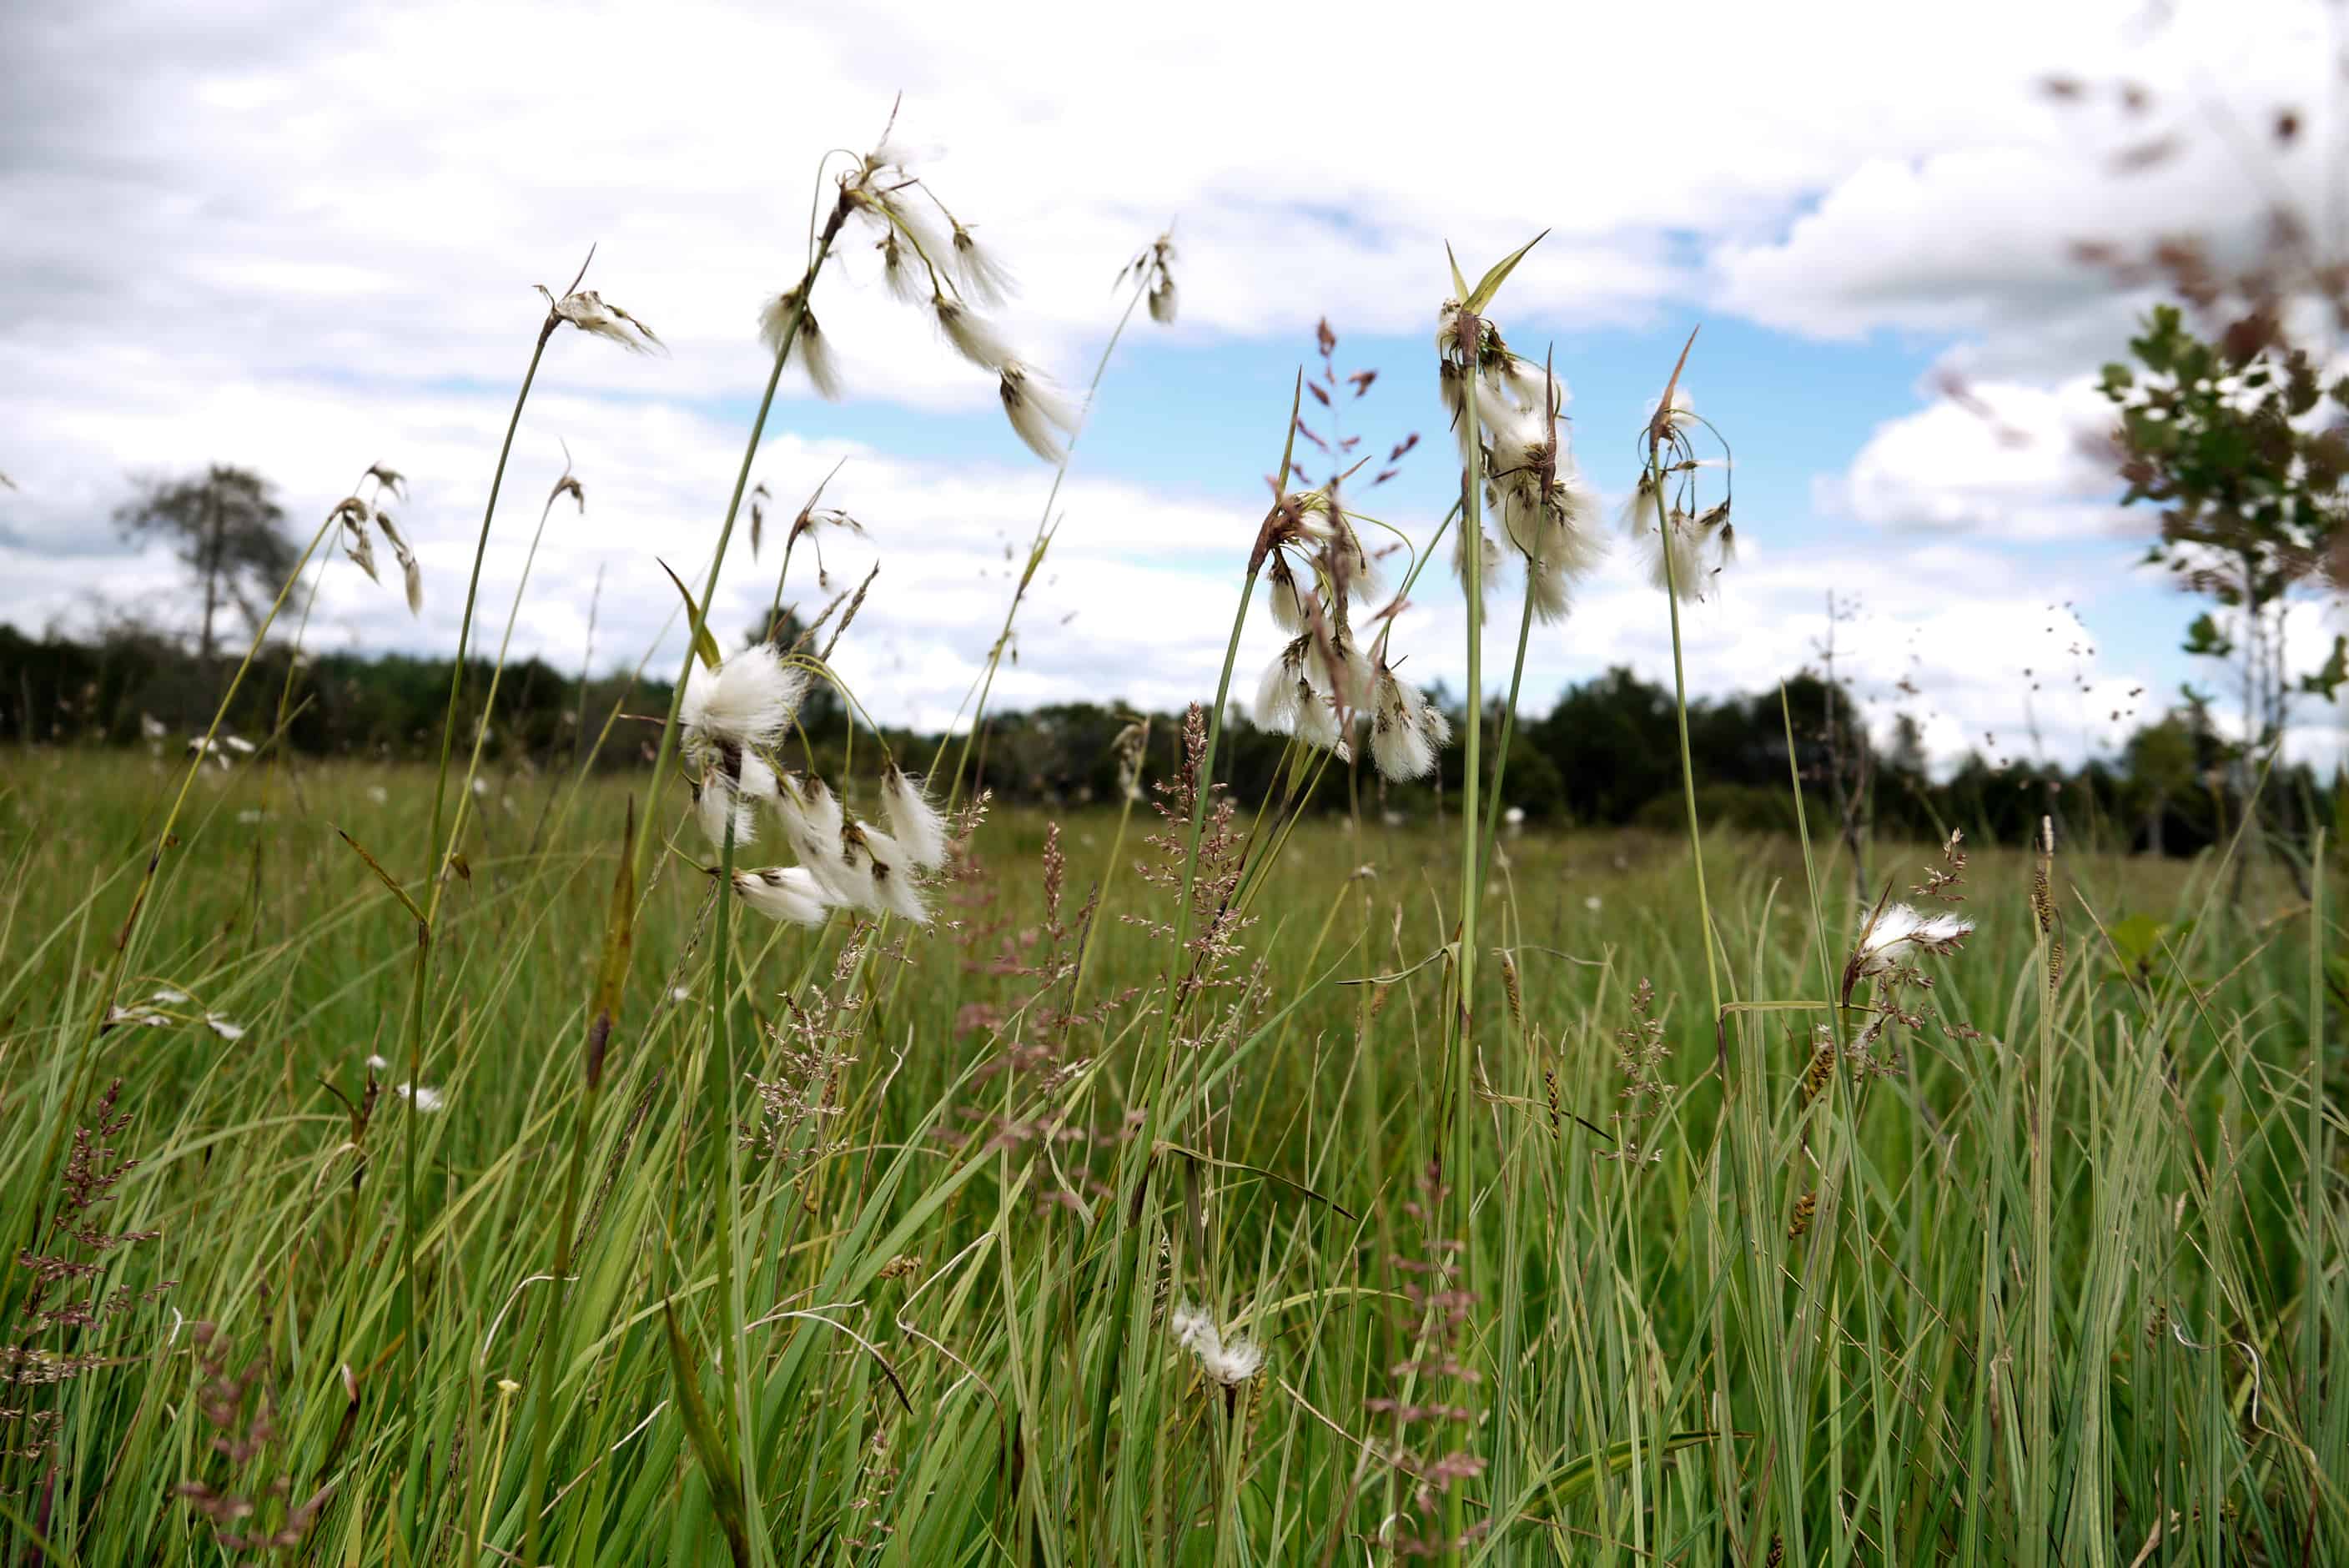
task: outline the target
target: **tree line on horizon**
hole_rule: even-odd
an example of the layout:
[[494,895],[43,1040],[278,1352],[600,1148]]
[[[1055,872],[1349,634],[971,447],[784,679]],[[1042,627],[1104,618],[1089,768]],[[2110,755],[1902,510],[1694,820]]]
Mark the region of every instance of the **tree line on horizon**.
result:
[[[1889,742],[1873,737],[1848,686],[1805,669],[1777,690],[1693,701],[1689,728],[1702,810],[1709,819],[1752,831],[1795,831],[1792,776],[1801,772],[1808,828],[1816,839],[1934,841],[1960,829],[1977,842],[2027,842],[2044,816],[2106,848],[2184,855],[2219,842],[2239,820],[2250,778],[2202,705],[2189,701],[2139,727],[2115,754],[2071,765],[1969,756],[1937,778],[1912,717],[1896,716]],[[212,718],[221,675],[167,633],[122,624],[94,638],[36,637],[0,625],[0,742],[12,747],[139,748],[176,757]],[[1566,687],[1547,713],[1516,727],[1507,759],[1510,802],[1529,824],[1670,829],[1682,804],[1671,691],[1619,666]],[[429,760],[450,685],[446,658],[305,652],[265,645],[223,722],[227,733],[300,757],[391,763]],[[1123,786],[1120,737],[1145,726],[1139,788],[1172,773],[1180,718],[1113,702],[1059,704],[988,715],[977,764],[980,782],[1002,802],[1063,808],[1117,803]],[[655,728],[635,716],[667,712],[667,682],[562,670],[535,657],[507,665],[484,754],[500,768],[629,769],[646,765]],[[1369,769],[1331,769],[1307,809],[1403,821],[1440,814],[1462,787],[1463,752],[1450,748],[1429,782],[1393,787]],[[1227,783],[1244,805],[1285,799],[1295,783],[1280,773],[1285,738],[1242,722],[1227,731]],[[806,716],[817,770],[838,778],[878,769],[879,747],[848,747],[837,701],[820,689]],[[2331,820],[2333,787],[2302,764],[2265,781],[2271,820],[2281,827]],[[939,738],[893,727],[885,739],[909,767],[926,760]],[[465,686],[474,702],[489,688],[491,664],[474,659]],[[1430,695],[1460,724],[1458,698],[1437,686]]]

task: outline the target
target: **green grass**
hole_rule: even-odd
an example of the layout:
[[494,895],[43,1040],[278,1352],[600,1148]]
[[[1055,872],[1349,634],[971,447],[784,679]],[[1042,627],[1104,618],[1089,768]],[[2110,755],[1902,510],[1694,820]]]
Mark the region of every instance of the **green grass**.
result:
[[[1177,1029],[1157,1150],[1130,1146],[1156,1061],[1159,993],[1174,895],[1135,875],[1148,812],[1138,809],[1112,877],[1114,812],[1068,817],[1059,921],[1044,906],[1041,817],[998,816],[929,932],[801,932],[736,918],[725,970],[682,795],[634,804],[655,842],[602,1088],[585,1096],[583,1060],[630,782],[492,770],[439,915],[420,1046],[446,1109],[415,1118],[414,1340],[399,1340],[405,1104],[385,1091],[361,1125],[371,1052],[400,1080],[416,923],[334,830],[400,874],[429,863],[430,773],[349,764],[203,772],[124,960],[125,1000],[183,990],[165,1026],[85,1029],[178,770],[119,753],[29,750],[0,758],[1,1207],[16,1242],[95,1266],[44,1300],[101,1298],[95,1325],[26,1318],[30,1269],[14,1264],[0,1533],[12,1562],[239,1561],[182,1484],[257,1500],[233,1532],[264,1532],[324,1491],[290,1559],[375,1563],[513,1562],[537,1511],[543,1562],[762,1562],[823,1563],[1356,1563],[1444,1528],[1404,1471],[1462,1452],[1460,1561],[1593,1563],[2325,1563],[2349,1554],[2349,1404],[2338,1102],[2311,1106],[2311,1069],[2338,1041],[2321,968],[2340,937],[2281,881],[2185,863],[2058,859],[2061,979],[2032,913],[2028,853],[1976,851],[1964,885],[1978,933],[1932,974],[1889,1073],[1803,1096],[1810,1037],[1857,927],[1847,867],[1783,841],[1707,839],[1727,1026],[1715,1037],[1684,839],[1504,833],[1481,914],[1469,1167],[1449,1153],[1444,1006],[1461,860],[1457,822],[1360,831],[1323,820],[1254,839],[1240,949]],[[99,1250],[47,1228],[62,1188],[44,1152],[117,1078],[131,1171],[71,1225],[157,1236]],[[1639,1166],[1607,1158],[1626,1085],[1616,1048],[1646,980],[1670,1054]],[[1226,1399],[1163,1322],[1183,1297],[1265,1345],[1264,1369]],[[552,1313],[564,1166],[588,1109],[573,1278]],[[2098,923],[2172,922],[2144,981],[2119,977]],[[1401,1263],[1470,1259],[1449,1345],[1473,1377],[1437,1376],[1442,1278]],[[722,972],[738,1083],[719,1083],[709,999]],[[254,1376],[223,1427],[202,1357]],[[1907,888],[1936,851],[1888,850],[1876,874]]]

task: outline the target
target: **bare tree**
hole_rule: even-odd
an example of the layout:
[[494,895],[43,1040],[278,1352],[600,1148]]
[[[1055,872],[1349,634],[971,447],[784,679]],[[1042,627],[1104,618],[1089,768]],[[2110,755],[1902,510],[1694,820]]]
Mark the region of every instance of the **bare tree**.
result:
[[143,541],[160,538],[171,544],[201,589],[203,605],[199,653],[208,665],[216,652],[216,623],[219,610],[233,603],[252,629],[259,629],[267,600],[293,571],[297,552],[281,529],[285,515],[267,480],[248,469],[214,464],[202,476],[172,480],[140,479],[134,497],[116,511],[115,521],[125,537]]

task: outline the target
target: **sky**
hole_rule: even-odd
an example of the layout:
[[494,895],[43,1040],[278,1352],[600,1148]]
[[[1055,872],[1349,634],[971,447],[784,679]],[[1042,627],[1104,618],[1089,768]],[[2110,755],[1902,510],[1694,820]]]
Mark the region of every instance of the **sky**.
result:
[[[2152,526],[2082,447],[2104,416],[2092,379],[2149,302],[2071,258],[2082,239],[2134,247],[2187,232],[2240,249],[2278,196],[2321,203],[2336,125],[2334,7],[2184,4],[1484,8],[1458,38],[1365,8],[906,5],[767,15],[730,6],[22,3],[0,16],[13,88],[0,103],[0,621],[70,634],[117,606],[187,625],[194,603],[169,554],[125,542],[109,520],[135,478],[235,462],[267,475],[305,534],[374,462],[401,469],[427,590],[421,615],[336,557],[305,635],[322,649],[451,651],[492,470],[544,305],[595,247],[586,284],[654,326],[670,352],[640,357],[567,330],[551,342],[523,416],[482,569],[481,636],[566,667],[675,666],[683,651],[663,562],[701,583],[766,378],[757,312],[798,275],[823,156],[872,144],[891,110],[926,183],[1019,277],[999,325],[1027,360],[1097,397],[1064,485],[1013,438],[988,378],[884,291],[867,236],[825,272],[813,297],[848,385],[836,405],[786,375],[751,470],[786,518],[820,480],[869,534],[823,541],[832,592],[881,568],[836,662],[865,708],[887,722],[950,723],[984,663],[1049,497],[1060,531],[1019,615],[997,705],[1090,700],[1167,707],[1211,696],[1298,371],[1326,317],[1340,369],[1381,373],[1336,412],[1368,449],[1423,436],[1393,480],[1352,500],[1423,545],[1453,494],[1431,337],[1452,247],[1470,273],[1546,230],[1491,311],[1518,352],[1554,357],[1583,469],[1614,500],[1636,480],[1635,437],[1692,329],[1685,387],[1731,445],[1742,559],[1682,627],[1692,691],[1759,692],[1834,646],[1872,714],[1912,713],[1937,760],[2101,753],[2196,674],[2176,645],[2197,608],[2138,564]],[[1670,679],[1667,606],[1619,549],[1526,653],[1526,707],[1617,665]],[[1448,577],[1431,570],[1392,638],[1419,679],[1464,686],[1466,618]],[[1105,359],[1125,263],[1172,223],[1182,311],[1171,326],[1137,315]],[[721,630],[760,622],[781,562],[735,542],[711,618]],[[514,608],[538,516],[567,456],[588,500],[552,516]],[[2271,154],[2255,132],[2288,104],[2312,119],[2300,152]],[[1242,638],[1241,692],[1280,641],[1260,605]],[[802,550],[783,596],[812,611],[830,597]],[[1502,593],[1485,667],[1507,667],[1516,602]],[[2317,606],[2292,628],[2312,664],[2335,628]],[[2313,710],[2293,742],[2329,756],[2336,721]],[[2158,141],[2175,155],[2128,174],[2128,150]]]

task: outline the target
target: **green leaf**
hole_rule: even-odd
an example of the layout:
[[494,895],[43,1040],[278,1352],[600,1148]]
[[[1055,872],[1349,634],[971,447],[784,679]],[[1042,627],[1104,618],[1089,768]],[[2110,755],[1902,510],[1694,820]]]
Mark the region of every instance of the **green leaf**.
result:
[[1464,307],[1471,312],[1481,315],[1515,267],[1547,233],[1545,230],[1488,270],[1471,294],[1464,301]]
[[633,796],[628,797],[623,839],[610,899],[603,946],[592,1003],[586,1057],[586,1079],[591,1089],[600,1083],[605,1057],[624,995],[633,936],[633,918],[635,910]]
[[1447,240],[1445,246],[1454,288],[1454,299],[1464,302],[1470,292],[1465,283],[1451,247]]
[[2181,645],[2181,650],[2191,655],[2224,658],[2233,652],[2234,645],[2223,634],[2211,615],[2207,613],[2196,618],[2189,625],[2187,639]]
[[425,914],[398,880],[393,877],[370,852],[347,831],[337,827],[336,832],[419,924],[427,923]]
[[1283,456],[1281,459],[1276,487],[1277,497],[1285,497],[1291,470],[1295,438],[1301,407],[1302,370],[1300,366],[1292,396],[1292,404]]
[[665,1297],[662,1307],[677,1397],[690,1445],[700,1463],[736,1568],[749,1568],[751,1559],[740,1475],[701,1394],[698,1360],[688,1345],[670,1300]]
[[688,614],[694,648],[707,668],[716,670],[721,662],[721,654],[714,638],[709,631],[702,616],[688,589],[665,562],[658,562],[683,598]]

